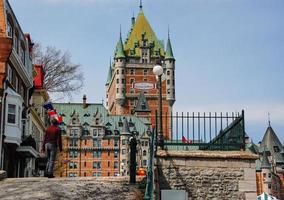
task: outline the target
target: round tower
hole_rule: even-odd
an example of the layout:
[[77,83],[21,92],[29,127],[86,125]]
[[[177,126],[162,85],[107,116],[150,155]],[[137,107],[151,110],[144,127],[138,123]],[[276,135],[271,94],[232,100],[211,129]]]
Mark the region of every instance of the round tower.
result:
[[168,36],[167,47],[165,56],[166,74],[166,87],[167,93],[166,98],[169,103],[170,106],[172,107],[175,101],[175,57],[174,59],[172,48],[170,38],[168,34]]
[[125,91],[126,93],[125,79],[126,69],[125,71],[126,61],[126,57],[124,51],[122,39],[121,34],[119,40],[117,44],[114,61],[114,71],[115,75],[116,91],[115,102],[116,100],[116,113],[119,114],[123,114],[123,106],[125,103]]

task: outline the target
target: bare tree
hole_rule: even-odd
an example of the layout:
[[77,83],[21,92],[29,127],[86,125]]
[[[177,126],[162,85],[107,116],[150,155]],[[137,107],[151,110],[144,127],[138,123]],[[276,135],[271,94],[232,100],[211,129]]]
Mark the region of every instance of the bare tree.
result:
[[78,92],[83,86],[83,82],[84,78],[83,73],[81,69],[81,65],[72,63],[71,56],[69,52],[63,52],[53,47],[48,46],[44,50],[39,43],[35,43],[33,50],[33,60],[34,64],[42,64],[45,72],[44,82],[44,86],[49,93],[60,93],[67,96],[71,97],[74,92]]

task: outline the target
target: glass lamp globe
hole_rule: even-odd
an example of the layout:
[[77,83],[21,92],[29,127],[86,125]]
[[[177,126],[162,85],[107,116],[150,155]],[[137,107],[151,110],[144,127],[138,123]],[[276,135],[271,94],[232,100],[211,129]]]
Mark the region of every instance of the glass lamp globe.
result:
[[155,67],[154,65],[153,72],[154,74],[158,76],[161,76],[163,74],[163,70],[162,66],[158,65],[156,65]]

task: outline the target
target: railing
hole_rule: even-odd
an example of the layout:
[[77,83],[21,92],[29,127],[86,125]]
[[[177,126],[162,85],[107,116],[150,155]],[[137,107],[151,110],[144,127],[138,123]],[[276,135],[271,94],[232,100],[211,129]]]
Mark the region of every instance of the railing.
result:
[[167,136],[164,141],[165,149],[188,150],[240,150],[245,148],[245,137],[244,114],[243,110],[241,114],[237,113],[212,113],[192,113],[192,116],[188,113],[177,113],[169,115],[166,114],[162,116],[164,125],[163,126],[163,133],[167,133]]
[[143,200],[153,200],[154,192],[154,161],[153,163],[154,155],[154,151],[155,137],[156,132],[155,128],[152,132],[150,140],[150,144],[149,149],[150,147],[149,159],[147,171],[147,179],[146,188]]

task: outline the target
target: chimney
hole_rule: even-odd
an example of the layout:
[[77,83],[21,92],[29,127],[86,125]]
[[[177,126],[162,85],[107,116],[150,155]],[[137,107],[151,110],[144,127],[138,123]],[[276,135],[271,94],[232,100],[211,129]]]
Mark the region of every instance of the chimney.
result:
[[83,108],[87,108],[87,103],[86,102],[87,98],[86,95],[83,95]]

